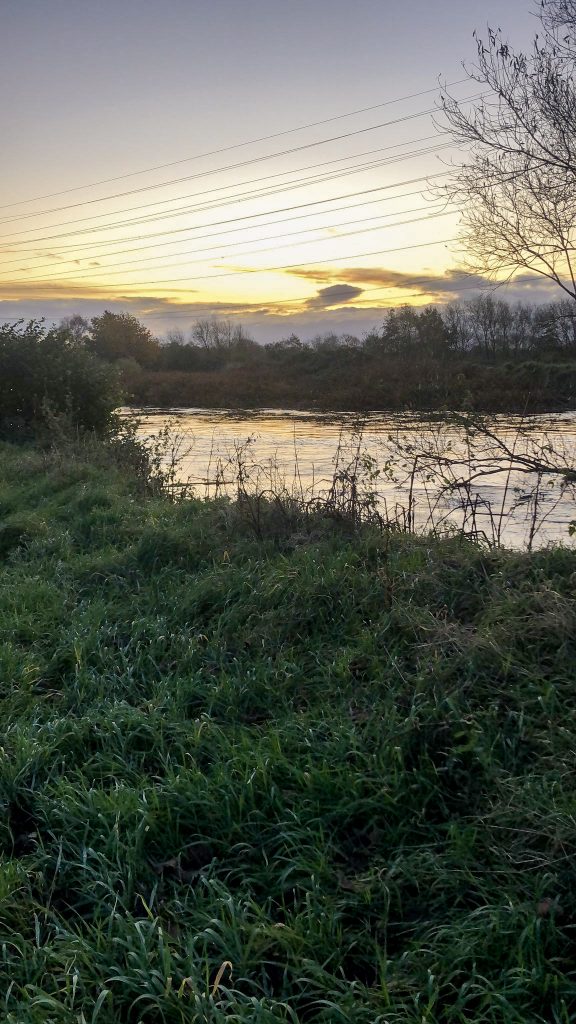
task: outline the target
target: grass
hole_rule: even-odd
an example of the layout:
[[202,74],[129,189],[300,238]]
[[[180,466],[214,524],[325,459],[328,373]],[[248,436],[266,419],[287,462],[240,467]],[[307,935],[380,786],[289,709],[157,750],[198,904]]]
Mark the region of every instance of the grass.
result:
[[484,550],[470,543],[345,530],[320,520],[303,533],[270,521],[258,541],[233,505],[223,502],[170,504],[90,445],[60,453],[4,446],[0,447],[0,1018],[8,1024],[147,1024],[321,1022],[354,1024],[569,1023],[576,1013],[576,650],[575,553],[561,547],[527,555]]

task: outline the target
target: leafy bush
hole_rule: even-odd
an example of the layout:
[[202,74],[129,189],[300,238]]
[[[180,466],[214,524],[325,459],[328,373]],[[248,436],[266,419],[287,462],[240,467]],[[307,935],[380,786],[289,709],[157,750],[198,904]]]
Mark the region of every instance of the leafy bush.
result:
[[40,321],[21,322],[0,326],[0,431],[7,436],[26,436],[50,427],[56,420],[75,430],[92,430],[103,432],[110,424],[113,411],[120,402],[120,394],[117,373],[110,365],[104,363],[65,329],[46,329]]

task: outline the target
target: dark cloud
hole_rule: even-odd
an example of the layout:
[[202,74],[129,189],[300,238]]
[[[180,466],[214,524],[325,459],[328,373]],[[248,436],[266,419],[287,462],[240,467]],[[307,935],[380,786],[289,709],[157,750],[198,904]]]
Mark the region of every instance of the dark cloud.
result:
[[356,298],[362,294],[363,290],[362,288],[343,283],[333,285],[319,289],[318,294],[306,301],[305,305],[307,309],[321,309],[344,304]]
[[[412,274],[375,267],[336,269],[309,268],[291,272],[303,281],[317,284],[317,294],[295,301],[228,302],[224,301],[210,303],[194,300],[184,302],[149,294],[138,294],[87,284],[64,282],[0,282],[0,321],[45,317],[48,324],[75,313],[80,313],[88,318],[98,315],[106,308],[114,312],[129,312],[140,318],[156,333],[160,335],[177,325],[186,330],[199,318],[214,316],[237,318],[253,337],[260,342],[279,340],[293,332],[305,338],[326,331],[360,335],[379,326],[386,309],[404,302],[441,304],[460,299],[464,300],[494,287],[480,275],[464,275],[462,271],[453,270],[440,274]],[[524,272],[510,282],[494,289],[495,296],[510,302],[520,301],[537,304],[562,298],[562,292],[547,280]]]
[[[290,271],[291,275],[319,284],[326,283],[328,287],[319,292],[328,291],[329,287],[340,288],[343,282],[353,285],[363,285],[363,303],[373,299],[375,307],[381,303],[385,305],[420,299],[439,304],[459,299],[466,299],[481,291],[492,290],[500,297],[510,302],[521,301],[536,304],[562,298],[562,294],[557,285],[540,275],[527,272],[517,274],[511,281],[497,284],[485,276],[456,268],[440,273],[410,273],[379,267],[355,267],[344,269],[307,268]],[[411,292],[409,296],[387,295],[385,290]],[[329,286],[331,281],[339,281],[338,285]]]
[[54,282],[49,284],[17,283],[12,284],[0,282],[0,322],[15,319],[44,317],[48,323],[58,321],[61,317],[79,313],[89,318],[101,314],[105,307],[113,312],[129,312],[136,316],[151,316],[160,324],[165,316],[167,323],[175,317],[179,320],[189,318],[191,322],[200,317],[221,316],[253,316],[264,321],[270,317],[289,318],[296,308],[283,302],[261,302],[217,301],[210,303],[198,301],[181,302],[148,294],[133,294],[85,285],[70,286]]
[[[131,303],[142,301],[143,296],[122,294],[121,286],[101,286],[87,282],[64,281],[38,281],[30,280],[0,281],[0,303],[8,301],[26,303],[38,301],[49,302],[53,300],[66,302],[70,305],[86,300],[104,303],[123,301]],[[152,301],[149,296],[144,296],[148,301]],[[155,297],[154,301],[163,302]]]
[[[416,295],[425,295],[440,301],[448,295],[458,294],[486,286],[488,282],[482,275],[468,273],[461,270],[449,270],[441,274],[416,274],[391,270],[379,267],[365,267],[333,270],[319,269],[311,269],[295,270],[291,272],[294,276],[317,282],[328,282],[336,279],[341,282],[374,286],[378,288],[396,290],[410,290]],[[341,284],[333,287],[341,287]]]
[[553,282],[542,276],[526,272],[515,276],[510,282],[497,288],[502,297],[510,302],[517,301],[536,304],[541,302],[558,301],[567,296]]

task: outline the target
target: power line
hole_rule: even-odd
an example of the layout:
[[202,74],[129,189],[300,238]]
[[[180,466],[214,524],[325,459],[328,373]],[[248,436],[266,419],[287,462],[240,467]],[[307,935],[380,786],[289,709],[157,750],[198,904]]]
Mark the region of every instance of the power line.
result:
[[[10,247],[16,241],[18,245],[27,244],[33,245],[38,242],[55,240],[110,230],[119,227],[128,227],[138,224],[145,224],[181,214],[180,210],[177,215],[173,212],[169,215],[163,214],[157,217],[139,218],[132,221],[118,222],[111,226],[83,228],[76,231],[61,232],[55,235],[44,235],[18,243],[14,236],[5,236],[0,243],[0,247]],[[216,209],[257,198],[264,198],[307,186],[301,184],[272,190],[242,199],[235,197],[217,203],[197,205],[188,209],[187,213],[206,212],[212,209]],[[369,169],[403,161],[431,152],[437,152],[444,148],[449,148],[452,144],[439,147],[432,147],[426,150],[388,159],[371,165]],[[313,182],[307,182],[307,184],[319,184],[357,173],[358,169],[350,170],[326,176]],[[168,234],[189,231],[191,227],[162,231],[155,234],[140,236],[142,238],[163,236]],[[120,239],[109,239],[106,244],[113,244],[128,241],[139,240],[138,235],[136,238],[130,236]],[[268,215],[265,210],[261,215],[256,214],[246,215],[246,218]],[[434,175],[421,176],[419,180],[438,177]],[[316,203],[333,201],[342,197],[332,197],[331,200],[316,201]],[[24,234],[33,228],[16,234]],[[315,205],[314,201],[310,203],[301,205]],[[58,224],[50,227],[58,227]]]
[[[327,263],[336,263],[346,259],[358,259],[364,256],[378,256],[391,252],[400,252],[406,249],[417,249],[425,245],[436,245],[441,243],[419,243],[412,246],[404,246],[399,249],[382,249],[367,253],[360,253],[356,255],[336,256],[328,260],[317,260],[313,262],[297,263],[289,263],[284,266],[262,267],[253,267],[246,269],[229,271],[222,273],[204,274],[195,276],[195,278],[174,278],[151,282],[147,281],[139,282],[126,282],[121,285],[124,289],[143,287],[156,288],[160,285],[176,284],[182,281],[213,281],[218,278],[233,278],[250,273],[267,273],[299,267],[323,265]],[[451,216],[452,210],[447,212],[429,214],[424,217],[415,217],[410,220],[400,220],[393,223],[380,225],[379,230],[385,230],[390,227],[398,227],[418,223],[424,220],[435,220],[441,217]],[[52,276],[47,277],[27,279],[18,284],[41,284],[53,280]],[[10,285],[10,280],[1,284]],[[58,281],[58,275],[53,275]],[[18,282],[12,283],[17,286]],[[246,253],[239,255],[250,255]],[[69,283],[75,284],[73,280]]]
[[[138,217],[100,226],[91,226],[53,235],[40,236],[33,239],[23,239],[24,243],[51,240],[110,231],[116,228],[128,228],[200,212],[205,212],[242,202],[265,198],[338,179],[359,173],[454,147],[455,143],[449,143],[403,154],[380,161],[374,161],[352,168],[306,178],[274,188],[259,189],[224,197],[221,201],[197,204],[180,208],[172,211]],[[18,243],[18,236],[38,229],[29,228],[20,230],[14,235],[2,237],[2,245]],[[75,220],[57,223],[49,226],[48,230],[84,221],[86,217]],[[199,192],[195,196],[203,196],[206,192]]]
[[[419,243],[412,245],[348,255],[340,257],[272,267],[258,268],[251,268],[218,274],[189,277],[130,283],[122,283],[122,288],[141,287],[145,286],[155,288],[159,285],[178,283],[182,281],[189,282],[203,280],[213,280],[225,277],[235,277],[253,274],[271,273],[299,268],[314,267],[321,265],[330,264],[360,258],[419,248],[426,244],[444,244],[436,242],[434,243]],[[434,219],[449,215],[449,213],[442,213],[423,218],[418,218],[408,221],[399,222],[386,227],[391,227],[415,223],[424,220]],[[458,239],[450,239],[444,241],[455,241]]]
[[[131,262],[139,263],[149,261],[155,257],[148,257],[143,260],[131,261],[116,264],[96,270],[83,270],[45,275],[38,278],[24,278],[23,281],[71,280],[75,281],[80,279],[106,276],[112,269],[113,276],[122,273]],[[375,227],[361,229],[343,233],[335,237],[316,238],[248,251],[237,254],[241,257],[273,251],[298,245],[315,244],[336,240],[354,235],[378,231],[400,224],[411,223],[415,221],[401,221],[394,225],[380,224]],[[400,211],[386,215],[382,215],[364,219],[368,221],[381,220],[388,217],[419,212],[428,208],[420,206],[412,209]],[[308,233],[319,229],[315,228],[307,228],[294,232],[252,240],[256,241],[265,241]],[[206,263],[206,256],[199,259],[187,260],[166,266],[187,266],[194,263]],[[327,225],[320,230],[332,229],[366,222],[353,220],[334,225]],[[216,248],[222,249],[222,245],[218,246],[213,245],[203,250],[191,250],[191,255],[200,252],[211,252]],[[155,267],[132,269],[127,273],[137,273],[155,269]],[[245,242],[228,243],[228,248],[246,244]],[[122,270],[113,270],[115,266],[123,268]],[[34,273],[36,268],[30,268],[30,272]],[[420,220],[427,218],[416,218]]]
[[[267,186],[220,197],[215,202],[203,200],[199,203],[157,213],[152,213],[100,225],[92,225],[72,231],[44,237],[53,238],[107,232],[117,228],[125,228],[163,221],[253,200],[260,199],[351,176],[370,170],[455,147],[459,143],[445,143],[438,146],[432,146],[379,160],[358,164],[350,168],[333,170],[282,183],[277,186]],[[49,225],[46,230],[76,224],[82,224],[93,217],[83,217]],[[32,227],[19,230],[13,235],[0,237],[5,241],[16,241],[19,235],[26,234],[39,229]],[[186,198],[199,198],[221,189],[208,189],[193,194]],[[154,203],[145,205],[142,209],[158,205]],[[119,215],[130,211],[114,211]]]
[[[305,185],[300,184],[296,185],[290,185],[286,188],[276,189],[265,194],[264,198],[277,195],[283,195],[289,191],[293,191],[310,184],[321,184],[327,181],[331,181],[337,178],[344,177],[351,173],[359,173],[355,170],[354,172],[347,172],[343,174],[332,175],[312,182],[305,182]],[[238,202],[246,202],[246,200],[239,200],[235,199],[229,202],[219,203],[203,208],[202,212],[206,212],[213,209],[219,209],[225,206],[234,206]],[[158,219],[164,219],[162,218],[152,218],[142,223],[154,223]],[[160,232],[160,237],[163,237],[166,232]],[[175,213],[169,216],[177,216]],[[381,166],[379,163],[374,166]],[[370,168],[375,165],[369,165]],[[200,228],[204,226],[201,223]],[[261,195],[257,198],[262,198]],[[82,233],[86,233],[84,230]]]
[[[219,312],[224,312],[228,315],[249,315],[258,312],[271,306],[290,305],[296,302],[309,302],[318,298],[318,295],[308,295],[285,299],[271,299],[259,303],[243,304],[241,310],[226,308],[231,306],[238,307],[239,303],[220,303],[216,302],[196,303],[193,312],[138,312],[137,316],[141,319],[176,319],[180,318],[193,319],[201,309],[213,312],[216,307]],[[386,284],[362,289],[361,294],[355,297],[359,301],[364,294],[395,289],[413,290],[415,287],[432,283],[441,285],[442,279],[437,276],[430,275],[425,277],[415,278],[407,285],[390,282]],[[453,282],[465,278],[477,276],[467,271],[453,271],[449,280]],[[427,245],[448,243],[458,239],[446,239],[431,243],[421,243]],[[19,317],[6,317],[0,319],[8,324]],[[490,281],[484,285],[474,285],[479,291],[484,287],[492,288]],[[337,299],[332,305],[337,306]],[[315,308],[309,307],[311,311]],[[253,308],[248,309],[248,305]]]
[[[348,210],[352,210],[377,203],[381,203],[393,201],[397,199],[402,199],[409,198],[416,195],[422,195],[422,189],[416,190],[398,195],[378,197],[358,203],[341,205],[332,210],[323,210],[310,212],[270,221],[262,226],[264,227],[273,226],[313,217],[321,217]],[[70,258],[66,260],[60,260],[30,268],[19,268],[23,270],[39,270],[46,269],[57,266],[61,268],[62,262],[69,263],[77,263],[81,259],[86,260],[90,259],[94,260],[111,256],[115,256],[152,249],[156,250],[165,246],[174,245],[186,244],[187,239],[173,240],[165,242],[158,242],[142,246],[138,246],[123,250],[118,250],[115,252],[104,252],[90,253],[85,256],[81,256],[78,258]],[[206,238],[217,238],[224,234],[238,233],[240,231],[245,232],[247,228],[244,224],[239,227],[226,228],[224,232],[219,231],[196,236],[193,240],[202,240]],[[223,221],[218,221],[196,228],[190,228],[187,232],[195,232],[203,228],[222,224],[235,223],[238,218],[233,218]],[[0,266],[6,266],[22,262],[22,255],[17,259],[5,261],[0,261]],[[335,226],[330,224],[324,225],[320,224],[304,230],[322,230]],[[66,252],[71,248],[74,253],[86,246],[73,247],[64,247],[59,251]],[[49,250],[45,250],[39,255],[31,257],[34,260],[43,258]],[[177,252],[166,255],[171,256],[187,255],[186,253]],[[145,257],[142,262],[156,258],[153,256],[149,257]],[[423,180],[421,178],[416,178],[411,181]],[[197,250],[190,250],[191,254]],[[384,186],[385,189],[393,186]],[[403,183],[396,183],[400,186]],[[246,244],[244,243],[233,243],[236,244]],[[246,218],[240,218],[241,221]],[[335,200],[327,200],[330,202]]]
[[[378,254],[380,256],[385,254],[403,252],[413,249],[424,249],[433,246],[448,245],[452,242],[457,242],[460,240],[456,237],[449,239],[436,239],[432,242],[417,242],[407,246],[396,246],[391,249],[381,249]],[[318,260],[314,263],[301,263],[300,266],[316,266],[321,262],[336,262],[327,260],[322,261]],[[219,300],[213,300],[208,303],[199,303],[206,305],[209,309]],[[223,305],[236,305],[239,303],[223,303]],[[117,302],[114,297],[110,297],[109,301]],[[457,271],[457,273],[465,273],[469,275],[467,271]],[[359,256],[375,254],[360,253]],[[291,264],[292,268],[299,264]],[[346,259],[358,257],[343,257]],[[296,301],[294,298],[286,301]],[[305,296],[302,298],[310,298],[310,296]],[[148,284],[148,282],[142,282],[142,284]],[[127,299],[127,296],[122,297]]]
[[287,155],[292,155],[297,152],[353,137],[359,134],[363,134],[430,114],[435,112],[435,107],[390,121],[336,136],[258,157],[213,169],[155,184],[108,195],[97,199],[91,199],[72,204],[37,212],[34,216],[41,216],[102,202],[138,194],[195,179],[199,177],[235,170],[261,162]]
[[[361,299],[361,295],[380,291],[404,288],[408,290],[417,286],[429,283],[436,283],[441,284],[441,279],[437,276],[430,275],[422,277],[414,278],[409,285],[391,282],[387,284],[362,289],[361,294],[355,297],[356,301]],[[195,311],[187,313],[174,312],[144,313],[137,314],[143,319],[166,318],[192,318],[198,308],[204,308],[212,311],[217,303],[199,303],[195,305]],[[285,299],[269,300],[261,302],[249,304],[255,307],[252,312],[257,312],[264,307],[284,305],[316,299],[318,295],[307,295]],[[472,273],[465,271],[453,271],[450,278],[451,282],[464,278],[475,277]],[[221,306],[232,305],[238,305],[238,303],[222,303]],[[234,311],[230,310],[229,315],[234,315]],[[249,312],[245,309],[238,312]],[[488,282],[486,286],[493,287]],[[439,243],[424,243],[428,244],[441,244]],[[453,241],[449,238],[446,242]],[[334,305],[338,304],[336,299]]]
[[[342,119],[422,96],[438,91],[438,87],[434,87],[377,104],[341,114],[282,131],[181,159],[108,178],[65,189],[60,191],[6,204],[0,205],[0,209],[5,209],[51,198],[77,191],[106,184],[177,165],[194,160],[205,158],[295,133]],[[447,89],[469,81],[468,77],[446,85]]]
[[[407,146],[438,139],[440,136],[450,134],[446,132],[435,132],[435,134],[383,147],[379,147],[359,153],[320,162],[291,170],[286,170],[262,176],[242,182],[242,186],[259,183],[303,171],[313,170],[353,159],[402,148]],[[87,220],[95,220],[105,218],[121,213],[131,213],[136,211],[149,209],[195,197],[229,190],[235,186],[228,184],[191,194],[177,196],[169,199],[161,200],[126,208],[122,210],[102,213],[60,223],[62,224],[81,223]],[[16,217],[4,218],[0,220],[0,225],[24,219],[36,218],[43,215],[39,212]],[[208,175],[213,172],[204,172]]]
[[[273,153],[228,165],[208,171],[186,176],[155,184],[108,195],[97,199],[91,199],[46,210],[37,212],[37,216],[94,204],[158,189],[170,185],[179,184],[207,174],[214,174],[237,169],[267,160],[274,159],[338,141],[364,134],[394,125],[406,122],[436,112],[434,107],[395,119],[302,145]],[[471,101],[482,97],[486,92],[465,98],[465,101]]]

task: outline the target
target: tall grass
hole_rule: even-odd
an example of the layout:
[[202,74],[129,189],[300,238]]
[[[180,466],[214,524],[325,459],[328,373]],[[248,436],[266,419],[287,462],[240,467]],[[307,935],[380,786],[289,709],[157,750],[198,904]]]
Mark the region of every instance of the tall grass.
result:
[[129,426],[128,447],[147,455],[154,480],[175,498],[197,494],[209,499],[232,495],[250,519],[255,532],[260,535],[260,518],[273,508],[279,517],[294,524],[326,515],[356,527],[366,522],[385,530],[466,537],[493,548],[507,542],[529,550],[544,545],[551,536],[568,541],[576,527],[570,516],[576,514],[576,452],[572,436],[552,435],[545,428],[521,417],[514,422],[451,414],[425,419],[397,419],[387,434],[372,434],[369,448],[364,431],[371,424],[356,417],[341,424],[329,471],[322,474],[309,459],[302,465],[295,425],[292,452],[280,462],[278,453],[269,453],[256,434],[217,445],[213,436],[208,460],[191,429],[175,418],[165,420],[159,432],[152,431],[153,417]]
[[344,517],[310,516],[303,522],[262,514],[258,534],[239,506],[227,499],[170,501],[127,454],[86,443],[58,452],[0,447],[0,1018],[10,1024],[181,1024],[195,1022],[402,1024],[570,1022],[576,1013],[575,784],[576,555],[561,547],[526,555],[484,549],[462,539],[421,537],[368,527],[350,530]]

